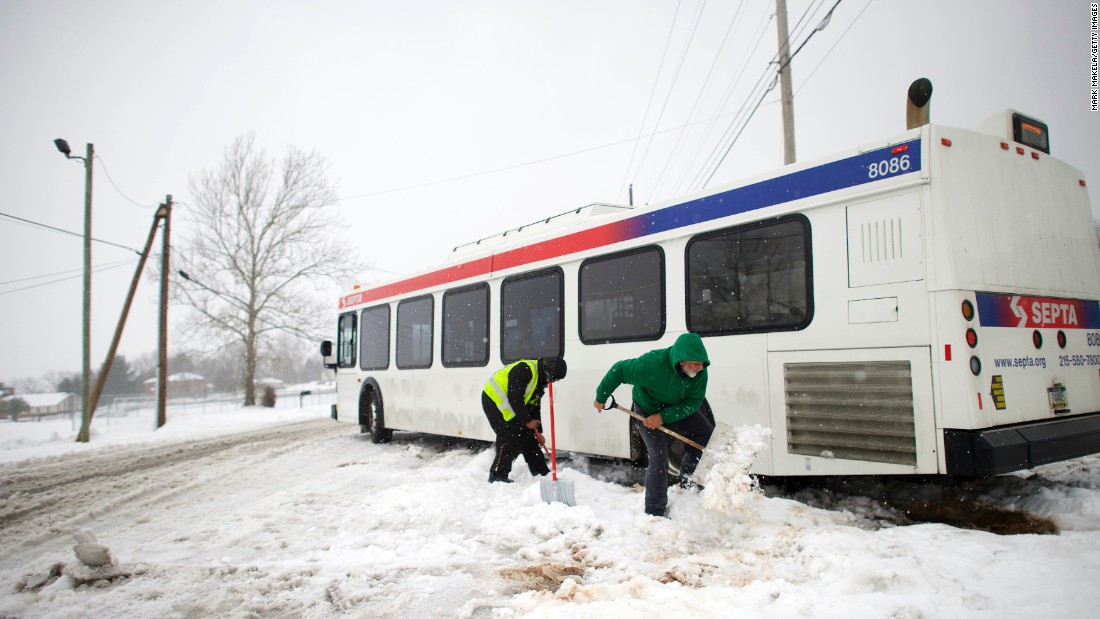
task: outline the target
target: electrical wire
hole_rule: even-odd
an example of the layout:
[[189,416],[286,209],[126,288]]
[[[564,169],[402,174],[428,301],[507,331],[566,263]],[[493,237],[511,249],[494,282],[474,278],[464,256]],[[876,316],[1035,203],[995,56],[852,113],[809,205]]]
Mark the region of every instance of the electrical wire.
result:
[[808,74],[799,87],[795,92],[796,95],[805,86],[828,57],[855,25],[866,11],[871,5],[872,0],[868,0],[867,4],[863,8],[857,15],[845,30]]
[[[717,108],[717,113],[709,121],[709,126],[703,133],[707,135],[713,133],[715,123],[723,117],[735,115],[737,113],[725,114],[720,114],[721,110],[725,109],[745,74],[753,57],[758,49],[771,22],[776,16],[772,13],[765,12],[763,21],[758,28],[754,43],[751,44],[751,49],[744,56],[744,61],[729,84]],[[703,151],[705,144],[705,140],[700,142],[687,166],[684,166],[683,172],[676,186],[675,193],[679,194],[683,193],[682,189],[691,170],[696,169],[696,163]],[[713,153],[707,157],[708,160],[715,155]],[[706,169],[704,164],[699,170]]]
[[634,140],[634,147],[627,165],[618,195],[622,195],[627,186],[630,177],[638,147],[645,131],[649,115],[666,59],[681,6],[683,0],[678,0],[673,19],[670,25],[665,44],[648,100],[641,124],[638,131],[638,135]]
[[[737,133],[727,147],[722,156],[714,166],[700,188],[706,187],[742,134],[755,113],[763,102],[764,98],[776,85],[778,78],[778,71],[775,77],[746,118]],[[794,52],[790,54],[785,64],[778,69],[781,70],[790,64],[817,32],[822,31],[831,21],[833,13],[842,0],[836,0],[836,2],[817,26],[802,42]]]
[[[674,92],[685,62],[694,41],[702,15],[706,6],[706,1],[704,0],[699,6],[693,23],[675,71],[654,126],[654,130],[659,128]],[[641,159],[638,164],[636,172],[643,169],[653,146],[653,137],[651,136],[648,141]]]
[[141,208],[155,208],[160,205],[155,204],[153,205],[147,205],[141,204],[135,201],[122,192],[109,173],[103,159],[98,154],[94,156],[99,162],[102,170],[110,183],[119,194],[123,198],[133,204]]
[[[80,238],[83,238],[83,234],[70,231],[5,213],[0,212],[0,217],[5,217],[23,224],[41,228],[60,233]],[[90,241],[130,251],[131,251],[141,256],[142,251],[116,243],[99,239],[93,237]]]
[[[0,286],[8,285],[18,283],[62,275],[66,275],[74,273],[83,273],[83,268],[77,268],[46,274],[38,275],[0,282]],[[130,258],[110,263],[100,266],[104,267],[112,267],[124,264],[130,264],[134,261]]]
[[[82,277],[82,273],[37,284],[14,289],[0,292],[0,296],[33,289]],[[119,267],[136,263],[138,259],[130,259],[123,263],[115,264],[111,266],[103,266],[91,269],[94,274],[119,268]]]
[[[713,59],[687,117],[687,123],[693,122],[700,104],[711,86],[715,71],[721,60],[724,52],[732,39],[732,35],[744,14],[745,2],[741,0],[738,4],[730,21],[721,43]],[[686,134],[687,124],[681,127],[674,144],[665,160],[665,164],[653,185],[651,197],[657,193],[674,159]]]
[[[755,107],[747,114],[747,118],[743,116],[760,88],[764,85],[773,65],[778,63],[780,52],[778,48],[753,87],[746,96],[734,119],[723,132],[721,137],[714,145],[691,185],[700,188],[706,184],[701,180],[711,162],[717,159],[721,146],[733,135],[739,135],[740,131],[735,131],[735,127],[748,121],[756,111]],[[764,37],[772,19],[777,17],[776,13],[767,13],[768,20],[759,31],[756,42],[741,69],[736,80],[727,91],[721,107],[725,107],[748,66],[748,62],[755,53]],[[812,1],[803,12],[792,28],[788,29],[787,37],[783,44],[787,44],[801,32],[808,16],[817,12]],[[691,169],[695,169],[695,163],[701,151],[702,142],[690,165],[686,167],[677,188],[678,193]],[[818,9],[826,0],[819,0]]]

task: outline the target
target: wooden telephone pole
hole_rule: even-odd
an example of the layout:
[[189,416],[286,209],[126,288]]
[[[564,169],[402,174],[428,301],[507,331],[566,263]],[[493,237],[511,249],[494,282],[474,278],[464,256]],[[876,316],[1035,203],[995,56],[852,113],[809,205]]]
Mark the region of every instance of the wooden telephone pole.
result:
[[76,442],[88,442],[90,438],[90,424],[100,397],[114,360],[143,269],[154,241],[158,225],[164,220],[163,252],[161,285],[160,330],[160,351],[161,377],[159,384],[157,428],[165,424],[165,383],[164,378],[167,354],[167,288],[169,227],[172,199],[170,194],[156,213],[122,310],[121,315],[106,358],[101,368],[93,390],[85,401],[85,412]]
[[160,287],[159,345],[158,394],[157,405],[157,429],[166,424],[167,373],[168,353],[167,341],[168,327],[168,279],[170,271],[170,227],[172,200],[172,195],[167,195],[165,202],[158,211],[158,217],[162,217],[164,221],[164,232],[162,238],[162,257]]
[[779,77],[781,92],[781,102],[784,137],[784,164],[788,165],[796,161],[794,126],[793,97],[790,67],[790,52],[786,0],[776,0],[777,27],[779,50]]

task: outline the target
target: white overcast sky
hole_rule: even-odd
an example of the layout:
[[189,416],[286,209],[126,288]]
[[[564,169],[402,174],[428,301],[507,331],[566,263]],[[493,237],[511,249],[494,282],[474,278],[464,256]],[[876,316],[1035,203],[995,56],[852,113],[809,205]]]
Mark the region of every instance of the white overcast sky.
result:
[[[242,133],[254,133],[259,145],[280,156],[292,144],[328,158],[349,235],[379,270],[364,273],[362,284],[443,262],[450,247],[593,202],[626,202],[628,178],[638,203],[662,200],[696,189],[698,180],[713,173],[712,186],[769,170],[783,164],[777,90],[770,92],[720,168],[706,161],[741,109],[777,49],[773,2],[761,0],[355,1],[63,1],[1,0],[0,19],[0,381],[80,368],[82,239],[12,220],[12,216],[79,233],[83,230],[83,164],[63,159],[51,142],[61,136],[82,156],[87,142],[95,144],[93,237],[137,250],[144,245],[156,205],[171,193],[177,203],[172,241],[186,237],[190,177],[221,162],[224,148]],[[933,81],[932,122],[973,129],[990,114],[1011,107],[1049,122],[1053,154],[1081,169],[1095,198],[1100,181],[1100,113],[1090,111],[1090,1],[966,1],[844,0],[792,63],[799,160],[812,159],[905,130],[904,97],[910,81],[923,76]],[[136,261],[135,252],[98,242],[93,248],[93,367],[104,359]],[[144,279],[120,351],[131,358],[156,349],[156,284]],[[837,0],[788,0],[792,39],[799,45]]]

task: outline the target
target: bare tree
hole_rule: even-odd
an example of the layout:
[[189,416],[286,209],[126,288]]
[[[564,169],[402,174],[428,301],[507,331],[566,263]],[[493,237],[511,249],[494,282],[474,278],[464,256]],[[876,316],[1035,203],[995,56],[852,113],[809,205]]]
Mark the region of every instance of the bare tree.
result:
[[328,162],[318,154],[290,147],[281,161],[275,161],[255,146],[254,135],[238,137],[227,150],[222,164],[191,179],[191,191],[194,202],[189,213],[194,225],[190,237],[184,240],[173,256],[178,266],[175,293],[196,312],[187,327],[221,344],[240,343],[243,354],[244,405],[256,405],[256,370],[261,352],[271,349],[271,336],[280,331],[317,342],[333,307],[332,299],[317,299],[318,283],[322,280],[344,283],[364,269],[356,254],[335,236],[342,229],[330,207],[337,200],[334,185],[328,178]]

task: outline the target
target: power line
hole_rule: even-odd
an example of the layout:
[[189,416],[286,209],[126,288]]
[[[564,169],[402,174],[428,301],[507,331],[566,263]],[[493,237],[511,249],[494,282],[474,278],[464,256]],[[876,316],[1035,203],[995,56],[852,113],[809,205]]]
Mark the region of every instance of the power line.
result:
[[[706,4],[705,0],[699,5],[694,22],[693,22],[678,63],[676,69],[654,126],[655,131],[659,127],[674,92],[685,62],[694,40]],[[653,145],[653,136],[651,134],[641,158],[638,164],[637,170],[640,171],[644,166]]]
[[[706,94],[709,90],[716,70],[727,46],[730,42],[736,28],[744,14],[741,10],[745,8],[745,2],[743,0],[738,5],[728,25],[722,41],[712,61],[702,85],[694,101],[687,118],[689,123],[694,119],[697,111]],[[676,140],[666,159],[665,164],[653,185],[651,196],[655,195],[671,165],[686,133],[686,124],[679,132]]]
[[[5,213],[0,212],[0,216],[8,218],[24,224],[45,229],[80,238],[83,238],[83,234],[70,231]],[[90,239],[95,242],[130,251],[131,251],[141,256],[141,251],[116,243],[99,239],[94,238]]]
[[[760,106],[768,92],[775,88],[778,72],[775,78],[764,92],[744,121],[737,133],[702,185],[703,188],[708,184],[724,161]],[[791,53],[785,65],[778,70],[781,70],[793,60],[815,34],[823,30],[830,23],[833,13],[842,0],[837,0],[815,29],[807,36],[793,53]]]
[[840,36],[818,62],[803,81],[800,87],[796,91],[796,96],[809,81],[818,69],[854,26],[870,6],[872,0],[868,0],[868,2]]
[[[775,17],[775,13],[764,13],[765,21],[759,26],[755,40],[736,74],[735,78],[730,82],[717,108],[718,112],[725,108],[743,77],[753,56],[754,56],[762,41],[770,23]],[[684,193],[680,190],[684,185],[691,170],[696,168],[696,162],[703,151],[705,140],[700,142],[690,161],[683,171],[673,193]],[[713,132],[714,124],[723,116],[719,115],[711,118],[709,126],[703,134],[708,135]],[[706,160],[713,158],[721,141],[720,139]],[[697,175],[697,181],[706,167],[704,163]],[[734,114],[739,114],[740,110]]]
[[[0,282],[0,286],[8,285],[18,283],[62,275],[82,272],[82,269],[72,269],[46,274],[38,275]],[[124,264],[131,264],[134,259],[126,259],[106,264],[101,267],[112,267]]]
[[634,140],[634,147],[631,154],[618,195],[625,189],[628,183],[638,146],[643,136],[656,91],[665,62],[680,9],[682,0],[677,2],[676,10],[666,38],[665,46],[662,55],[643,117],[641,125],[639,127],[638,135]]
[[[61,278],[37,284],[0,292],[0,296],[41,287],[82,277],[82,272],[75,275]],[[114,264],[110,266],[103,266],[93,269],[92,273],[98,273],[114,269],[131,264],[137,261],[136,259],[130,259],[125,262]]]
[[343,201],[405,191],[454,182],[501,172],[512,170],[597,151],[635,142],[639,139],[680,130],[682,128],[714,121],[724,116],[704,119],[699,121],[654,132],[601,145],[521,163],[498,168],[404,186],[360,194],[337,197],[335,201]]
[[110,175],[107,169],[104,161],[99,155],[95,155],[95,157],[99,162],[102,170],[110,183],[119,194],[121,196],[126,200],[139,207],[144,208],[155,208],[160,205],[155,204],[153,205],[144,205],[137,202],[130,198],[124,193],[121,190]]

